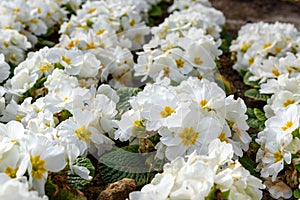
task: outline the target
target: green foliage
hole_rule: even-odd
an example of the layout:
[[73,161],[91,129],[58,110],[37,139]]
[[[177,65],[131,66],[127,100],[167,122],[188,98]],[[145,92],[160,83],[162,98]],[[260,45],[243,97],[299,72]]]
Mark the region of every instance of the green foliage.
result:
[[249,79],[252,75],[251,72],[247,71],[244,75],[243,77],[243,81],[245,84],[255,88],[259,88],[260,87],[258,81],[249,81]]
[[47,79],[47,77],[43,77],[39,79],[38,79],[34,85],[33,87],[26,91],[20,99],[19,98],[20,103],[24,101],[27,97],[32,97],[33,99],[32,101],[34,102],[35,101],[40,97],[45,95],[47,93],[41,89],[44,87],[44,84]]
[[[82,178],[76,174],[71,172],[69,172],[68,175],[68,184],[77,189],[83,189],[90,181]],[[81,157],[83,158],[77,158],[73,163],[73,165],[85,167],[90,171],[90,176],[94,176],[95,171],[95,167],[94,167],[89,159],[85,157]]]
[[296,165],[295,164],[295,168],[299,174],[300,172],[300,164]]
[[51,177],[49,176],[45,185],[45,190],[46,194],[49,198],[49,200],[86,200],[86,198],[81,196],[80,196],[73,191],[68,190],[64,188],[59,187],[51,181]]
[[242,158],[241,156],[239,159],[240,164],[241,163],[243,167],[245,167],[251,174],[252,175],[258,178],[260,178],[260,174],[259,173],[255,171],[256,165],[256,163],[250,158],[248,154],[244,154]]
[[150,182],[157,172],[152,169],[147,163],[148,159],[153,154],[142,154],[138,153],[139,145],[131,145],[133,146],[128,146],[121,148],[116,149],[104,155],[100,158],[100,162],[99,167],[102,173],[104,181],[107,183],[111,183],[115,182],[124,178],[131,178],[135,180],[137,186],[141,186],[146,184]]
[[119,112],[119,116],[117,116],[117,118],[121,118],[119,117],[125,112],[131,109],[131,106],[129,102],[128,101],[131,97],[135,96],[143,89],[137,88],[124,87],[117,90],[117,93],[120,98],[119,102],[117,104],[117,109]]
[[295,198],[299,199],[300,197],[300,189],[297,189],[293,191],[293,194]]
[[263,101],[267,101],[268,98],[269,100],[270,96],[265,94],[260,94],[258,90],[256,89],[250,89],[246,91],[245,91],[244,95],[247,97],[248,97],[255,100]]
[[223,30],[220,34],[221,40],[222,38],[222,43],[220,48],[222,49],[223,53],[229,53],[230,51],[230,47],[231,43],[234,38],[231,34],[230,34],[225,31],[229,29],[228,25],[224,25],[223,28]]
[[257,108],[251,109],[253,108],[247,108],[247,112],[246,113],[248,116],[247,123],[250,127],[255,129],[259,131],[262,131],[265,127],[265,122],[267,118],[265,116],[264,112],[261,110]]
[[233,91],[231,83],[227,78],[220,74],[217,74],[215,77],[216,82],[219,86],[220,87],[224,90],[226,94],[233,94]]
[[161,16],[163,13],[162,8],[158,5],[153,5],[150,11],[149,12],[149,16],[154,17]]

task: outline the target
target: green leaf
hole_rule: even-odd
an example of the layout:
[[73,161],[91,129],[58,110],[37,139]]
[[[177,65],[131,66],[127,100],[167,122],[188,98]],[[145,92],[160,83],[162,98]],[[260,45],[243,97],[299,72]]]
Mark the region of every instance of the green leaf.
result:
[[244,156],[239,158],[239,161],[242,165],[244,167],[254,176],[258,178],[260,178],[260,174],[259,173],[255,171],[256,165],[256,163],[246,154],[244,154]]
[[293,191],[293,194],[295,198],[300,198],[300,189],[297,189]]
[[249,79],[252,75],[253,76],[248,70],[245,75],[243,77],[243,82],[247,85],[251,86],[255,88],[259,88],[259,84],[258,81],[249,81]]
[[163,12],[160,6],[157,5],[153,5],[150,11],[149,12],[149,16],[154,17],[161,16]]
[[49,200],[63,200],[61,199],[68,200],[86,200],[86,198],[78,195],[74,190],[69,191],[69,190],[62,188],[58,188],[57,185],[52,182],[51,177],[52,176],[48,176],[47,183],[46,181],[45,188],[45,192],[46,194],[49,198]]
[[258,90],[256,89],[250,89],[248,90],[243,94],[247,97],[254,99],[254,100],[267,101],[268,98],[269,100],[269,95],[264,94],[260,94]]
[[249,118],[248,120],[247,118],[247,123],[250,127],[259,130],[257,131],[262,131],[264,128],[264,123],[261,121],[257,119],[253,118]]
[[295,166],[295,170],[296,168],[297,172],[300,172],[300,164],[296,165]]
[[[68,175],[68,184],[72,186],[77,189],[83,189],[90,181],[82,178],[76,174],[71,172],[69,172]],[[85,167],[90,171],[89,175],[92,176],[94,176],[95,171],[95,167],[94,167],[89,159],[85,157],[81,158],[77,158],[73,163],[73,165],[84,167]]]
[[52,41],[40,38],[38,38],[38,42],[41,46],[45,46],[52,47],[55,45],[55,42],[52,42]]
[[246,114],[247,114],[249,118],[256,118],[255,113],[254,115],[254,110],[251,108],[247,108]]
[[257,108],[254,108],[253,110],[256,117],[259,121],[265,122],[267,118],[266,119],[265,113],[261,110]]
[[131,106],[129,102],[128,102],[130,98],[137,95],[143,89],[137,88],[124,87],[117,90],[117,93],[120,98],[119,102],[117,104],[117,109],[119,112],[119,114],[122,114],[127,111],[131,109]]
[[152,166],[147,165],[146,162],[149,157],[149,154],[142,154],[138,153],[139,145],[134,145],[132,146],[127,146],[123,148],[119,148],[112,151],[104,155],[100,158],[100,162],[99,167],[102,173],[103,179],[106,183],[111,183],[115,182],[124,178],[133,178],[136,182],[137,186],[141,186],[146,184],[150,182],[157,172],[150,167]]

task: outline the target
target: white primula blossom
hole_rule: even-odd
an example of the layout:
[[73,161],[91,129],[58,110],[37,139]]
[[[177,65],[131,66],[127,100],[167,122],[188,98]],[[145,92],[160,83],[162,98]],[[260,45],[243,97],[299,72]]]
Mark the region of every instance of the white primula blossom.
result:
[[3,54],[0,54],[0,83],[7,79],[9,77],[10,71],[10,66],[5,62],[5,58]]
[[64,147],[57,144],[53,141],[43,136],[36,136],[32,134],[34,133],[29,133],[26,138],[24,142],[27,146],[27,150],[25,158],[27,159],[26,164],[24,161],[24,166],[26,166],[29,176],[29,181],[33,188],[39,192],[39,195],[45,195],[45,185],[48,176],[48,172],[58,172],[65,168],[66,164],[65,155],[64,156],[65,151]]
[[48,200],[48,197],[44,195],[45,196],[40,197],[37,191],[33,191],[31,190],[28,182],[27,181],[26,177],[19,178],[15,179],[11,179],[10,177],[3,173],[0,173],[0,186],[1,184],[0,193],[0,198],[3,199],[13,199],[32,200]]
[[151,182],[151,183],[144,186],[141,191],[137,191],[130,193],[129,198],[131,200],[153,199],[159,199],[163,200],[172,199],[176,200],[185,199],[199,200],[204,199],[216,189],[223,193],[229,193],[228,199],[253,199],[258,200],[262,198],[262,191],[265,187],[259,179],[253,176],[237,161],[233,161],[232,158],[234,153],[231,144],[227,144],[216,139],[209,144],[208,150],[208,154],[204,156],[199,156],[194,152],[188,156],[186,162],[183,157],[178,157],[170,163],[165,164],[163,168],[163,173],[157,174]]
[[[253,75],[254,73],[256,79],[266,78],[268,77],[263,77],[264,75],[270,77],[275,77],[283,73],[289,72],[288,68],[282,68],[280,62],[278,66],[277,58],[279,58],[294,50],[298,51],[299,49],[298,45],[296,41],[299,36],[299,32],[294,25],[290,24],[277,22],[273,24],[261,22],[256,23],[249,23],[245,25],[239,30],[237,39],[233,40],[233,41],[229,49],[237,53],[237,61],[232,68],[239,71],[244,70],[250,71]],[[269,61],[266,61],[270,55],[276,58],[270,57]],[[275,64],[270,64],[273,62]]]

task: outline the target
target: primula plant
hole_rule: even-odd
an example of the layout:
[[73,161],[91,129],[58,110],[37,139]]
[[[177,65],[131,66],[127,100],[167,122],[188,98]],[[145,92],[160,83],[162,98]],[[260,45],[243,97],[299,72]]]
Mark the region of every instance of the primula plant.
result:
[[[92,199],[88,189],[101,177],[103,187],[126,178],[133,179],[137,188],[129,191],[126,198],[132,200],[155,199],[160,200],[175,199],[262,199],[265,193],[276,199],[283,198],[300,197],[299,173],[300,169],[299,155],[300,145],[299,120],[300,82],[299,72],[300,62],[300,34],[294,25],[280,23],[270,24],[262,22],[244,25],[232,42],[225,35],[226,20],[222,12],[214,8],[208,0],[128,0],[56,0],[15,0],[0,2],[1,17],[0,32],[0,199]],[[238,71],[249,88],[245,96],[264,103],[263,107],[247,107],[243,99],[232,94],[229,81],[219,73],[224,55],[233,58],[233,69]]]

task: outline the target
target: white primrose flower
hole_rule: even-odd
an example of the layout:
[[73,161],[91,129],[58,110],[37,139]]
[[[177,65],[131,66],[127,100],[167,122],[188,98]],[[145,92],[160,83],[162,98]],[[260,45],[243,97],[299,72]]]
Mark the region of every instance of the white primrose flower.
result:
[[174,160],[176,157],[191,154],[194,150],[199,154],[205,154],[207,151],[207,146],[213,139],[217,138],[221,129],[221,124],[218,124],[214,118],[210,117],[206,117],[202,114],[196,109],[190,108],[183,108],[181,112],[176,114],[177,115],[172,118],[172,122],[168,123],[168,128],[161,128],[158,132],[161,136],[160,141],[166,146],[165,155],[168,160]]
[[[261,64],[262,61],[267,59],[271,55],[277,58],[284,56],[288,52],[292,52],[293,48],[297,49],[297,44],[293,41],[296,41],[299,36],[299,32],[297,30],[294,25],[290,24],[277,22],[273,24],[266,23],[262,22],[245,24],[239,31],[237,39],[233,41],[230,50],[237,53],[237,61],[234,65],[233,68],[239,71],[242,70],[247,70],[256,76],[257,79],[262,77],[261,71],[257,69]],[[266,66],[264,70],[268,70],[272,73],[268,73],[269,76],[277,76],[283,72],[273,67],[270,71]]]
[[262,178],[263,177],[267,177],[272,176],[273,183],[276,179],[278,174],[284,167],[284,162],[288,163],[288,165],[291,161],[291,153],[284,148],[290,143],[291,139],[287,142],[286,139],[283,135],[281,135],[276,132],[269,129],[263,131],[258,134],[258,139],[256,140],[261,146],[257,153],[256,160],[260,162],[258,166],[256,167],[260,170]]
[[84,155],[87,150],[94,154],[96,150],[101,152],[101,148],[106,148],[112,145],[113,141],[111,140],[95,127],[94,127],[92,123],[95,119],[95,117],[89,110],[73,109],[73,117],[66,120],[59,124],[57,128],[59,136],[67,143],[74,144],[78,147],[80,151],[80,155]]
[[10,66],[5,62],[5,58],[3,54],[0,54],[0,83],[1,83],[9,77],[10,71]]
[[188,156],[186,161],[181,157],[177,158],[170,163],[166,163],[163,168],[163,173],[156,175],[150,184],[145,185],[141,190],[130,193],[129,198],[131,200],[154,199],[160,199],[164,200],[171,199],[204,199],[216,189],[222,192],[228,192],[229,196],[228,199],[235,199],[239,198],[244,199],[262,199],[262,191],[265,187],[259,179],[253,176],[237,161],[233,161],[232,158],[234,153],[231,144],[227,144],[217,139],[211,141],[208,147],[208,151],[207,155],[198,155],[194,152]]
[[0,173],[0,183],[1,187],[0,192],[0,198],[3,199],[13,199],[32,200],[48,200],[48,197],[44,195],[45,196],[40,197],[37,191],[33,191],[31,190],[28,182],[27,181],[26,177],[19,178],[15,179],[11,179],[10,177],[3,173]]
[[174,5],[171,5],[168,9],[169,12],[172,12],[174,10],[181,10],[188,9],[195,6],[199,4],[201,4],[208,7],[212,7],[210,2],[207,0],[195,0],[197,1],[191,0],[184,1],[182,0],[175,0],[173,4]]
[[27,169],[29,177],[29,182],[32,187],[39,192],[41,196],[45,194],[45,184],[48,176],[48,172],[56,172],[60,171],[65,168],[66,162],[64,153],[65,151],[64,147],[59,145],[55,142],[43,136],[37,136],[29,132],[24,141],[25,146],[26,144],[26,153],[25,158],[27,162],[22,163]]

